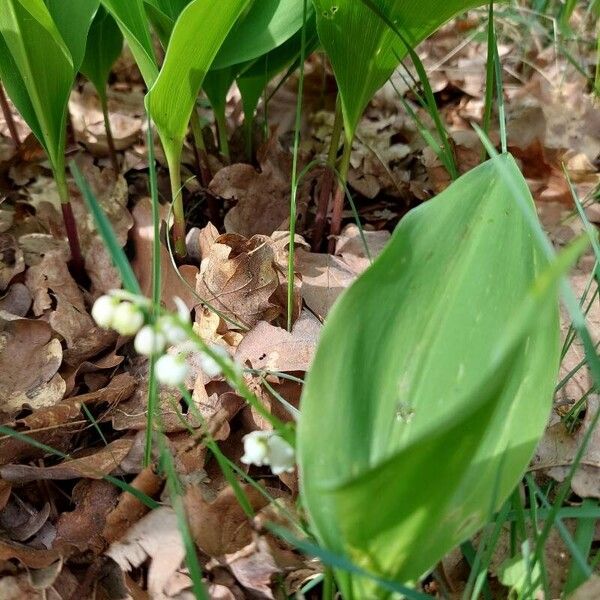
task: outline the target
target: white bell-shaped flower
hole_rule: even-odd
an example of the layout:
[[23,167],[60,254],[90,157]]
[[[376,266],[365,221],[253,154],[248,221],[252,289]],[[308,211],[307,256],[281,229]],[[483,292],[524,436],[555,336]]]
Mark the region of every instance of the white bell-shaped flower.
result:
[[140,355],[149,356],[155,354],[163,353],[166,343],[165,337],[162,332],[150,325],[144,325],[138,332],[134,340],[134,348]]
[[155,373],[158,381],[165,385],[176,387],[183,384],[190,370],[183,354],[165,354],[156,361],[155,368]]
[[143,313],[139,307],[128,301],[123,301],[116,308],[112,320],[112,326],[120,335],[127,336],[131,336],[138,332],[140,328],[144,325],[145,318]]
[[177,319],[170,315],[166,315],[158,319],[157,326],[164,336],[167,342],[171,345],[176,345],[180,344],[188,339],[188,334],[184,328],[179,325]]
[[258,466],[269,465],[272,471],[276,475],[293,471],[295,466],[295,454],[292,446],[274,431],[253,431],[243,437],[244,449],[244,454],[241,458],[241,461],[246,464],[253,464]]
[[[200,356],[200,368],[209,378],[216,377],[222,373],[222,370],[219,364],[209,355],[203,352]],[[210,348],[214,353],[228,360],[229,355],[226,349],[222,346],[213,343]]]
[[268,464],[269,445],[268,444],[271,432],[267,431],[253,431],[243,437],[244,450],[244,454],[241,458],[241,462],[248,465],[253,464],[259,466]]
[[268,455],[271,469],[274,475],[279,475],[285,472],[293,472],[295,465],[295,461],[294,450],[292,446],[280,436],[275,433],[268,439]]
[[91,315],[95,322],[101,327],[105,329],[111,329],[115,312],[115,311],[119,304],[119,300],[109,295],[106,294],[99,297],[94,304],[91,311]]

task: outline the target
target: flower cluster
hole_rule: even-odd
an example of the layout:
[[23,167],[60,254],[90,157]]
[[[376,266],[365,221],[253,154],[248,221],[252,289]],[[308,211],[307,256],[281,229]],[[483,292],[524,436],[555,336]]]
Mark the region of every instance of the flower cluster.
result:
[[[177,314],[165,314],[158,317],[153,323],[150,319],[151,307],[148,299],[119,290],[114,290],[109,294],[100,296],[93,305],[91,315],[99,326],[106,329],[113,329],[123,336],[135,335],[134,348],[140,355],[156,357],[155,372],[158,381],[163,384],[175,387],[183,384],[190,371],[187,358],[190,352],[199,349],[190,339],[190,314],[184,302],[179,298],[174,298],[177,308]],[[200,367],[210,377],[218,376],[221,372],[219,364],[208,354],[202,353],[200,359]],[[222,346],[213,345],[210,349],[213,353],[225,358],[229,355]],[[174,346],[175,352],[165,353],[168,346]]]
[[241,461],[246,464],[253,464],[259,466],[268,465],[275,475],[293,471],[295,463],[293,447],[274,431],[253,431],[243,437],[244,449],[244,454],[241,458]]

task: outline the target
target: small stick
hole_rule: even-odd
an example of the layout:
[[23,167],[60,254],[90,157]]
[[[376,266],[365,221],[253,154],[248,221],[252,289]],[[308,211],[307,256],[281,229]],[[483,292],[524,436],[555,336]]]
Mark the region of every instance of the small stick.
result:
[[111,161],[114,172],[114,177],[116,181],[119,177],[120,169],[119,164],[110,122],[108,107],[107,97],[105,92],[99,94],[100,98],[108,147]]
[[330,197],[333,189],[334,181],[334,172],[343,124],[340,98],[338,94],[334,122],[331,137],[327,161],[327,166],[322,176],[319,192],[311,245],[313,251],[318,251],[322,244],[325,227],[329,206]]
[[328,248],[330,253],[333,253],[335,249],[336,239],[339,235],[341,230],[342,217],[345,193],[345,188],[351,155],[352,145],[352,140],[346,139],[344,145],[344,149],[340,166],[340,179],[336,188],[333,200],[333,204],[330,231],[329,243]]
[[16,146],[19,147],[21,142],[16,126],[12,112],[9,106],[7,98],[4,91],[3,87],[0,82],[0,106],[9,130],[11,136]]

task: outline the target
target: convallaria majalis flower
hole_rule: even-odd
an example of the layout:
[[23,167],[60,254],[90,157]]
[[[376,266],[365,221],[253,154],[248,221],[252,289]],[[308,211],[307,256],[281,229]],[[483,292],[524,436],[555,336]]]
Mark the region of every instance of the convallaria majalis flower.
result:
[[[190,371],[187,358],[190,353],[199,349],[197,344],[191,337],[189,331],[191,324],[189,310],[180,298],[174,298],[177,309],[177,313],[167,313],[159,316],[153,324],[150,319],[151,305],[149,300],[122,290],[113,290],[108,294],[100,296],[95,302],[91,311],[92,317],[99,326],[106,329],[113,329],[123,336],[134,336],[134,348],[138,354],[156,357],[155,374],[161,384],[176,387],[183,384]],[[215,377],[221,374],[222,370],[218,362],[206,352],[200,352],[200,368],[210,377]],[[229,355],[224,348],[215,344],[210,346],[211,352],[228,361]],[[166,349],[172,345],[176,352],[166,354]]]
[[294,450],[292,446],[274,431],[253,431],[243,437],[244,450],[244,454],[241,458],[241,462],[245,464],[253,464],[258,466],[269,465],[274,475],[279,475],[285,472],[291,472],[294,470],[295,462]]
[[[134,336],[134,348],[138,354],[155,358],[154,371],[157,379],[161,384],[176,387],[182,385],[191,371],[187,360],[190,353],[200,351],[199,361],[201,370],[209,377],[216,377],[222,373],[221,364],[226,363],[240,375],[239,366],[232,362],[228,353],[222,346],[214,344],[209,347],[209,352],[203,351],[191,332],[191,322],[188,308],[180,298],[174,298],[177,309],[177,313],[165,313],[151,320],[152,306],[148,299],[122,290],[113,290],[108,294],[98,297],[91,310],[92,317],[99,326],[106,329],[113,329],[123,336]],[[294,448],[275,431],[254,431],[243,437],[244,453],[241,459],[243,463],[269,466],[275,475],[293,471],[295,466],[295,457]],[[174,351],[167,353],[167,347],[172,347]]]

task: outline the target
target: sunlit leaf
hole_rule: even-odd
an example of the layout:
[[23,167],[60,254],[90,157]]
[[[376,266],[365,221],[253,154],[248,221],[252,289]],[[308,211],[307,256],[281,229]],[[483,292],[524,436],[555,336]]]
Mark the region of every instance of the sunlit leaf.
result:
[[158,68],[147,18],[144,8],[144,0],[101,0],[102,4],[117,22],[132,52],[148,88],[153,85],[158,75]]
[[[440,195],[411,212],[401,222],[386,250],[342,297],[329,316],[303,394],[298,436],[303,498],[319,541],[327,548],[351,557],[358,565],[381,576],[403,582],[417,579],[450,549],[473,534],[505,500],[526,468],[548,418],[559,362],[558,280],[581,249],[581,245],[549,267],[522,211],[513,198],[513,185],[533,204],[528,188],[513,159],[504,155],[502,171],[492,160],[467,173]],[[355,597],[372,597],[364,581],[345,582],[354,588]]]
[[301,29],[303,21],[303,2],[298,0],[260,0],[254,2],[232,30],[214,60],[213,67],[219,69],[231,66],[251,60],[263,55],[282,44]]
[[3,0],[0,12],[0,34],[4,41],[0,45],[0,76],[11,99],[45,149],[55,169],[64,169],[64,154],[67,105],[75,74],[69,51],[58,31],[43,0]]
[[[340,91],[346,130],[352,136],[364,109],[374,93],[385,83],[399,62],[406,54],[406,48],[396,34],[386,25],[382,19],[361,0],[314,0],[319,37],[330,59]],[[418,2],[408,0],[371,0],[405,35],[406,39],[415,45],[431,34],[455,14],[486,3],[482,0],[425,0]]]
[[160,75],[147,95],[146,102],[148,111],[155,123],[168,158],[170,168],[178,168],[181,151],[188,124],[199,90],[216,54],[224,40],[242,12],[248,4],[250,0],[232,0],[224,4],[218,0],[194,0],[184,9],[174,27]]

